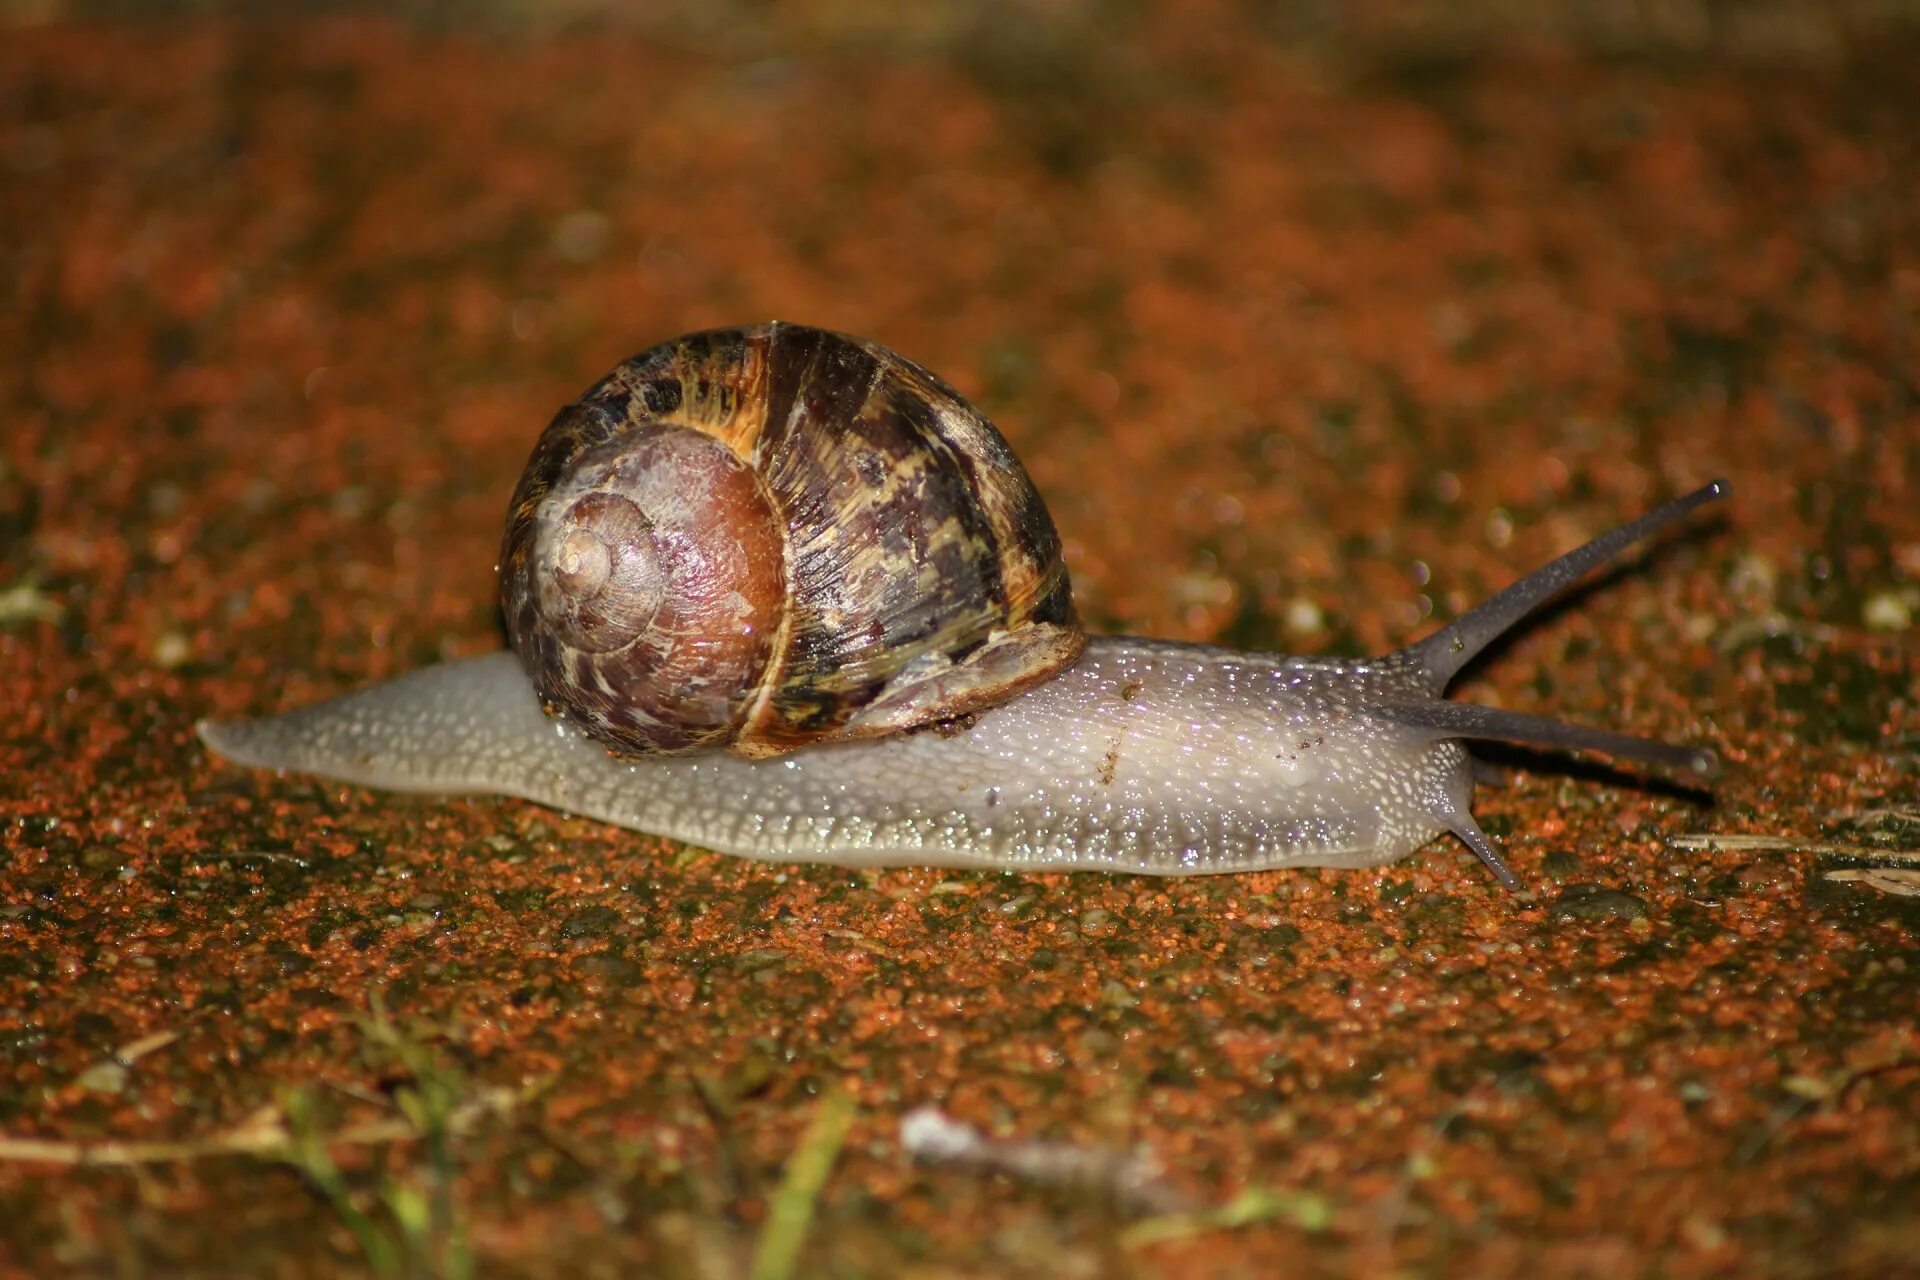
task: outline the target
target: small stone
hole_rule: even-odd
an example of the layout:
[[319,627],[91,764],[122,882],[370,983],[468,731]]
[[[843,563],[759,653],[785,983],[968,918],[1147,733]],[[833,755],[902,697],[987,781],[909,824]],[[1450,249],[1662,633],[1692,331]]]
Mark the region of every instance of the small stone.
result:
[[1287,603],[1283,612],[1283,624],[1288,632],[1295,635],[1307,635],[1319,632],[1325,628],[1325,616],[1320,606],[1310,599],[1296,598]]
[[1914,619],[1915,592],[1879,591],[1867,597],[1862,606],[1862,623],[1869,629],[1879,631],[1904,631],[1912,628]]
[[773,969],[787,962],[788,956],[784,951],[773,948],[758,948],[741,954],[734,959],[734,967],[741,972],[755,974]]
[[1631,921],[1643,919],[1648,913],[1647,904],[1641,899],[1625,892],[1587,883],[1578,883],[1567,886],[1553,904],[1552,913],[1555,919],[1574,919],[1592,921],[1611,919]]
[[632,960],[623,957],[604,955],[590,955],[574,961],[574,971],[585,977],[596,978],[618,986],[631,986],[642,980],[646,973],[644,966]]
[[64,613],[58,603],[40,589],[35,582],[29,580],[0,588],[0,628],[9,628],[28,621],[58,622]]
[[611,935],[622,923],[621,915],[617,910],[606,906],[595,906],[582,909],[571,914],[562,921],[559,928],[560,936],[567,938],[596,938]]
[[130,1075],[128,1068],[121,1063],[110,1061],[99,1063],[80,1074],[75,1081],[81,1088],[91,1092],[118,1094],[124,1090]]
[[178,630],[166,630],[155,637],[150,648],[151,661],[163,670],[174,670],[187,663],[193,657],[193,644],[188,636]]
[[128,857],[122,849],[111,845],[91,845],[82,850],[80,857],[80,864],[88,870],[96,872],[117,871],[127,863]]

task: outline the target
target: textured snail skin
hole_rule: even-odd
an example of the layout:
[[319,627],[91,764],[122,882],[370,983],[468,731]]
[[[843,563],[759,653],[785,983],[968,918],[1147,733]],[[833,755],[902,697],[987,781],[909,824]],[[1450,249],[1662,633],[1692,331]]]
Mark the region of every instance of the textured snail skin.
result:
[[885,739],[820,745],[782,758],[750,760],[722,753],[637,760],[614,758],[562,720],[546,718],[520,665],[510,652],[446,664],[286,716],[202,729],[209,746],[238,763],[308,772],[395,790],[500,793],[750,858],[866,865],[913,864],[1174,874],[1251,870],[1293,864],[1369,866],[1412,851],[1466,812],[1472,788],[1467,756],[1460,743],[1368,713],[1368,670],[1110,636],[1094,639],[1066,672],[978,716],[964,731],[929,729]]
[[498,793],[751,858],[864,866],[927,865],[1177,874],[1247,871],[1293,865],[1370,866],[1398,859],[1445,830],[1459,835],[1510,888],[1518,884],[1471,817],[1472,769],[1462,738],[1485,738],[1587,750],[1651,761],[1703,779],[1715,766],[1710,753],[1442,698],[1448,682],[1492,639],[1618,551],[1726,492],[1718,481],[1560,557],[1422,642],[1375,661],[1319,661],[1123,637],[1098,637],[1060,674],[966,720],[883,738],[821,744],[778,758],[747,759],[719,752],[639,760],[614,758],[561,718],[547,718],[517,657],[503,653],[441,665],[280,717],[199,727],[210,748],[241,765],[295,770],[392,790]]

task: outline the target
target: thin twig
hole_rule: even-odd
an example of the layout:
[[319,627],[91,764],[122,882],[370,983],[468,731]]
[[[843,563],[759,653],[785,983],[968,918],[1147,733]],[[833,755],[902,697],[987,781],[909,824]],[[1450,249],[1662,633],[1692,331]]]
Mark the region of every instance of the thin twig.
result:
[[1672,848],[1693,851],[1766,851],[1795,852],[1861,858],[1885,858],[1903,861],[1920,861],[1920,850],[1907,850],[1849,843],[1820,841],[1788,836],[1688,833],[1668,837],[1666,843]]
[[116,1049],[112,1055],[114,1060],[129,1067],[135,1062],[179,1040],[184,1032],[178,1029],[169,1029],[142,1036]]
[[[132,1167],[233,1155],[279,1157],[288,1149],[292,1137],[276,1116],[203,1138],[177,1141],[127,1142],[108,1140],[95,1142],[5,1137],[0,1135],[0,1160],[51,1163],[77,1167]],[[328,1145],[375,1145],[417,1137],[417,1129],[403,1120],[382,1120],[347,1127],[327,1137]]]
[[[202,1138],[151,1142],[108,1140],[86,1141],[0,1136],[0,1161],[52,1163],[74,1167],[133,1167],[234,1155],[282,1158],[295,1140],[279,1107],[265,1107],[234,1128]],[[403,1141],[422,1136],[419,1127],[404,1119],[388,1118],[350,1125],[322,1137],[326,1146],[367,1146]],[[492,1091],[455,1109],[449,1119],[450,1130],[463,1131],[485,1115],[501,1113],[512,1108],[503,1091]]]

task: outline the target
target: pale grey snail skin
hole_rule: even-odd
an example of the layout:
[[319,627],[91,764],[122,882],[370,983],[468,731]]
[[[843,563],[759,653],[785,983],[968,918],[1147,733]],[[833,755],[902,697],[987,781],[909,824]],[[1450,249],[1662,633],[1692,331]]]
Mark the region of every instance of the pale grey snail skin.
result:
[[1082,655],[1056,676],[966,720],[884,738],[821,744],[772,759],[747,759],[719,752],[639,760],[614,758],[562,719],[548,719],[512,652],[449,663],[280,717],[199,727],[206,744],[229,760],[395,790],[504,794],[748,858],[864,866],[927,865],[1042,871],[1085,870],[1171,875],[1249,871],[1288,866],[1366,867],[1394,861],[1449,830],[1468,844],[1506,886],[1520,887],[1470,813],[1473,777],[1463,738],[1520,742],[1649,761],[1702,780],[1715,769],[1713,754],[1443,698],[1452,677],[1499,634],[1618,552],[1728,491],[1718,480],[1549,563],[1425,640],[1377,660],[1304,659],[1124,637],[1092,637]]

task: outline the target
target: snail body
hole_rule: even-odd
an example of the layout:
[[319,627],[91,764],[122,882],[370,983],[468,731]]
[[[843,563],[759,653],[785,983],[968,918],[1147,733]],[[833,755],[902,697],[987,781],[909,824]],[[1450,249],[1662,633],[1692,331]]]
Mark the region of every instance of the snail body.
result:
[[1467,810],[1472,779],[1461,743],[1366,716],[1349,668],[1147,640],[1096,636],[1069,669],[957,729],[822,745],[774,759],[747,759],[724,751],[635,759],[612,756],[576,726],[544,715],[513,653],[439,665],[286,717],[211,729],[209,740],[219,753],[242,763],[285,767],[390,789],[507,794],[722,851],[768,860],[1124,871],[1159,874],[1258,869],[1295,863],[1356,866],[1391,860],[1426,842]]
[[[1443,698],[1454,675],[1497,636],[1598,565],[1727,490],[1717,481],[1558,558],[1421,642],[1375,660],[1318,660],[1079,632],[1051,521],[997,431],[934,376],[870,343],[785,324],[688,336],[632,359],[559,415],[540,442],[511,504],[501,575],[512,651],[440,665],[279,717],[199,727],[204,741],[228,760],[395,790],[504,794],[759,860],[1179,874],[1386,863],[1451,830],[1510,888],[1519,884],[1470,814],[1474,778],[1464,740],[1489,739],[1611,754],[1707,777],[1711,753]],[[671,515],[607,512],[635,490],[620,439],[639,433],[644,454],[683,452],[701,460],[637,486]],[[720,534],[707,552],[681,527],[715,510],[775,516],[762,542]],[[638,595],[648,619],[691,658],[648,638],[634,661],[619,651],[647,632],[604,604],[608,583]],[[711,637],[662,599],[662,583],[680,577],[724,619]],[[714,684],[690,661],[715,650],[735,683]],[[786,614],[734,598],[778,582]],[[662,552],[629,550],[638,527],[661,529]],[[654,701],[635,713],[617,701],[630,678]],[[542,602],[558,569],[564,603]],[[795,585],[815,593],[795,612]],[[570,478],[585,456],[590,480]]]

